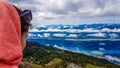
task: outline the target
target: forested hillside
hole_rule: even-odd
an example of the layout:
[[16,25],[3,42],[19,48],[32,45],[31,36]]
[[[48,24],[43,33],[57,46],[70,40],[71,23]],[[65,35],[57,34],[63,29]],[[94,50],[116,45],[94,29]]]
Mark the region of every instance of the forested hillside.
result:
[[24,58],[20,66],[20,68],[68,68],[68,67],[71,63],[74,64],[75,64],[80,67],[91,68],[120,68],[120,66],[118,66],[109,62],[105,60],[96,58],[94,57],[79,53],[75,53],[68,51],[57,49],[52,47],[44,46],[41,45],[35,42],[27,42],[27,46],[24,51]]

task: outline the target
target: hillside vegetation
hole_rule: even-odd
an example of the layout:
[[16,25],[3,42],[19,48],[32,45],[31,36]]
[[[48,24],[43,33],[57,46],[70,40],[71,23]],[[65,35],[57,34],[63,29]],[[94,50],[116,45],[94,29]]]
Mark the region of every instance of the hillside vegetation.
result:
[[37,43],[33,42],[27,42],[27,46],[24,51],[24,58],[20,66],[18,67],[21,68],[69,68],[69,65],[72,63],[80,67],[85,68],[120,68],[120,66],[118,66],[107,61],[102,59],[100,59],[90,56],[80,53],[75,53],[68,51],[62,50],[55,48],[41,45]]

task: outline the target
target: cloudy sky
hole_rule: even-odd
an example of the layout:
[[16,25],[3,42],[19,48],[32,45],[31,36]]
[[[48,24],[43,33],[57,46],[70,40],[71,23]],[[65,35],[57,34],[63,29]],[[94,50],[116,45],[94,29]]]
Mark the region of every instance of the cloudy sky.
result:
[[33,25],[41,25],[58,24],[67,24],[71,25],[70,24],[74,25],[81,24],[99,23],[120,23],[120,0],[8,0],[8,1],[22,9],[31,9],[33,13]]

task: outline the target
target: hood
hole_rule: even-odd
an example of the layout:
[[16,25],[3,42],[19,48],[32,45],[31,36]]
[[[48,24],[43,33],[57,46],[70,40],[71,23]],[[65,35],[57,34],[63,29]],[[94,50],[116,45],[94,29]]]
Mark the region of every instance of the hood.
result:
[[21,41],[21,31],[20,20],[19,16],[17,12],[13,6],[12,4],[11,6],[11,4],[6,1],[8,0],[0,0],[0,68],[18,68],[18,66],[22,58],[22,54]]

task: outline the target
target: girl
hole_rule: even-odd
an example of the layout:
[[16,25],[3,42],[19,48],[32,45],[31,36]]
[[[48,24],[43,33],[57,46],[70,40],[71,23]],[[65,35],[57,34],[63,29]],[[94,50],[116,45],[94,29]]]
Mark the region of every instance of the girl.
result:
[[22,51],[24,48],[26,44],[26,40],[25,40],[28,34],[28,30],[30,25],[30,21],[32,20],[32,15],[30,10],[21,11],[21,10],[7,2],[6,0],[0,0],[0,68],[18,68],[19,63],[21,62],[22,56]]

